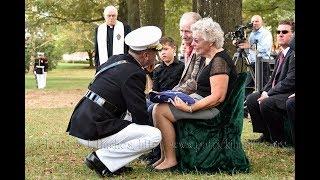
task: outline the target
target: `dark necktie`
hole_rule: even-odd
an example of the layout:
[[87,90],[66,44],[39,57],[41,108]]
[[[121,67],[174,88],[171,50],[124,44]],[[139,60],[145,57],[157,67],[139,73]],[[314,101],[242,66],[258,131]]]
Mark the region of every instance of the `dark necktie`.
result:
[[278,66],[276,70],[276,73],[273,80],[272,87],[275,86],[276,82],[276,80],[278,73],[280,73],[284,60],[285,59],[284,56],[283,52],[281,51],[279,55],[278,60],[279,61]]

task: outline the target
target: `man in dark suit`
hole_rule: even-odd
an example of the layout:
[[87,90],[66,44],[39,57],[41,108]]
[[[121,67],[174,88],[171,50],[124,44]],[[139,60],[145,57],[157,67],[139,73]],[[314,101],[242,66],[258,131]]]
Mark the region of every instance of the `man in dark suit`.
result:
[[105,20],[105,22],[97,27],[95,31],[95,57],[94,59],[96,68],[97,68],[101,65],[107,61],[110,56],[120,54],[127,54],[128,52],[129,46],[124,43],[124,39],[125,37],[131,30],[130,26],[117,20],[118,12],[115,6],[107,6],[104,11],[103,13]]
[[295,54],[293,50],[289,47],[289,43],[293,35],[294,29],[294,22],[287,20],[279,22],[277,30],[277,40],[282,50],[279,54],[275,65],[275,69],[272,74],[268,82],[264,87],[262,92],[256,92],[248,96],[247,102],[247,106],[251,117],[253,128],[253,132],[258,132],[264,134],[256,141],[260,142],[265,141],[278,144],[284,143],[284,134],[283,125],[284,117],[286,106],[286,101],[289,96],[295,92]]
[[[160,28],[153,26],[146,26],[137,29],[128,34],[125,39],[125,43],[130,47],[129,54],[124,54],[112,56],[107,62],[99,67],[98,71],[88,87],[89,90],[76,106],[70,120],[67,131],[71,135],[77,138],[80,144],[93,148],[97,148],[98,150],[88,155],[85,160],[85,164],[91,169],[96,171],[99,175],[104,176],[112,174],[116,174],[122,171],[123,167],[146,152],[157,146],[161,140],[161,132],[156,128],[148,125],[148,117],[144,91],[146,84],[146,77],[145,68],[152,65],[155,61],[157,52],[162,48],[159,42],[162,34]],[[132,121],[123,118],[127,110],[132,114]]]

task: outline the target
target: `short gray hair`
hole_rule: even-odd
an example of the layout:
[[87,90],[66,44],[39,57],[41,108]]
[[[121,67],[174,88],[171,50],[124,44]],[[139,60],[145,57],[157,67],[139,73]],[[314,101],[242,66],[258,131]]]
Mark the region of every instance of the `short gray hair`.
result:
[[191,30],[193,34],[197,34],[197,33],[201,34],[201,35],[205,41],[212,42],[214,43],[216,48],[222,48],[224,44],[224,33],[221,27],[218,23],[213,21],[212,18],[208,17],[207,17],[199,20],[195,23],[191,25]]
[[115,10],[118,15],[118,11],[116,7],[111,5],[110,5],[106,7],[105,8],[103,13],[104,17],[105,17],[110,10]]
[[199,20],[200,18],[201,20],[201,15],[199,13],[193,12],[187,12],[183,14],[180,19],[179,25],[181,26],[182,21],[184,21],[188,20],[188,22],[192,22],[192,24]]

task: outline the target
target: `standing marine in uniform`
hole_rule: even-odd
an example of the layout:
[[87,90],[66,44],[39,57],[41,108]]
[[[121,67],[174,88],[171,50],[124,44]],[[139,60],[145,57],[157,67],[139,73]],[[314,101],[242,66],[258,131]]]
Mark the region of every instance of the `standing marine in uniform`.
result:
[[38,52],[37,54],[37,58],[35,60],[34,66],[34,70],[37,71],[37,66],[43,66],[43,72],[47,72],[48,70],[48,60],[45,56],[43,52]]
[[43,89],[46,85],[46,79],[48,68],[48,60],[45,56],[43,52],[38,52],[37,54],[37,58],[35,59],[34,66],[34,73],[36,81],[37,86],[39,89]]
[[[92,148],[97,148],[98,150],[88,155],[85,159],[85,164],[91,169],[96,171],[99,175],[104,176],[112,174],[116,174],[126,165],[140,156],[158,145],[161,140],[161,132],[156,128],[148,125],[148,117],[144,90],[146,86],[146,74],[144,68],[153,64],[155,60],[157,52],[161,47],[159,40],[162,34],[161,30],[157,27],[153,26],[146,26],[137,29],[128,34],[125,39],[125,43],[130,46],[129,54],[122,54],[111,57],[108,61],[98,68],[98,71],[88,87],[89,90],[76,106],[70,120],[67,130],[71,136],[75,136],[79,143]],[[122,118],[128,109],[132,116],[132,121],[126,120]]]

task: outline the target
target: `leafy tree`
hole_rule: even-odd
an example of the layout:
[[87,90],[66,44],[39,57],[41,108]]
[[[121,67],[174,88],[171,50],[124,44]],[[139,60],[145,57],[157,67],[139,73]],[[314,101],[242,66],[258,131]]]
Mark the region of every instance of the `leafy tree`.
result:
[[[103,14],[103,10],[106,4],[113,4],[117,5],[117,1],[87,0],[78,1],[70,0],[59,1],[53,0],[48,0],[44,1],[40,0],[27,0],[25,4],[26,13],[26,30],[30,35],[26,41],[27,51],[30,55],[31,60],[36,51],[39,51],[39,47],[46,47],[41,44],[47,44],[53,47],[53,53],[49,53],[48,49],[44,49],[47,54],[51,54],[53,57],[48,57],[49,63],[52,62],[59,61],[64,53],[74,50],[81,51],[87,51],[90,58],[89,61],[91,66],[93,66],[92,52],[93,48],[93,36],[94,28],[100,23],[104,21]],[[41,38],[37,37],[43,32]],[[57,63],[53,63],[53,67]]]
[[[119,10],[119,19],[127,23],[134,29],[146,25],[154,25],[159,26],[162,30],[164,35],[174,38],[178,46],[180,43],[179,28],[178,24],[181,16],[184,12],[191,11],[198,11],[203,17],[210,16],[221,25],[225,33],[235,30],[235,26],[249,21],[253,14],[258,14],[262,16],[266,25],[272,27],[273,34],[280,19],[289,18],[294,18],[294,0],[226,0],[158,0],[86,0],[76,1],[74,0],[25,0],[25,7],[26,50],[25,61],[26,71],[28,71],[32,65],[32,61],[37,51],[44,51],[49,57],[49,63],[52,62],[51,69],[59,61],[64,53],[79,51],[86,51],[90,57],[89,61],[91,66],[93,66],[93,36],[94,30],[98,25],[104,21],[103,14],[103,9],[108,5],[115,5]],[[234,46],[225,48],[232,51]],[[227,45],[231,41],[226,41]]]
[[120,22],[128,23],[128,9],[129,9],[127,4],[128,4],[126,0],[119,0],[118,18],[118,20],[122,21]]
[[[234,31],[235,27],[235,25],[240,24],[241,24],[242,0],[223,0],[225,1],[217,0],[207,0],[205,1],[197,0],[197,10],[202,17],[210,17],[215,21],[219,23],[225,34],[226,33],[232,31]],[[231,55],[235,52],[236,48],[231,44],[231,40],[226,40],[224,46],[230,55]]]
[[140,5],[139,1],[135,0],[127,0],[128,14],[128,22],[132,30],[134,30],[140,27]]
[[181,17],[183,13],[187,12],[192,11],[191,0],[167,0],[165,3],[165,22],[166,36],[172,37],[175,41],[178,48],[179,47],[181,43],[181,41],[179,29],[179,22]]
[[162,31],[164,35],[165,33],[165,28],[164,24],[165,24],[164,18],[165,14],[164,9],[164,0],[145,0],[146,5],[145,8],[145,18],[146,20],[144,25],[149,25],[158,26]]
[[59,33],[56,37],[56,41],[54,43],[56,50],[55,54],[60,56],[64,54],[65,53],[71,53],[79,51],[86,51],[89,57],[89,63],[90,67],[93,67],[93,63],[92,59],[93,53],[93,47],[94,43],[93,41],[94,31],[90,29],[94,29],[97,25],[85,23],[87,24],[85,24],[78,22],[74,22],[67,25],[57,27],[59,28]]
[[295,1],[293,0],[271,0],[267,1],[263,0],[243,0],[243,18],[245,22],[249,22],[250,21],[252,16],[257,14],[261,16],[264,20],[265,26],[270,26],[271,28],[272,34],[275,34],[276,29],[278,25],[278,22],[283,19],[294,19],[295,15]]

